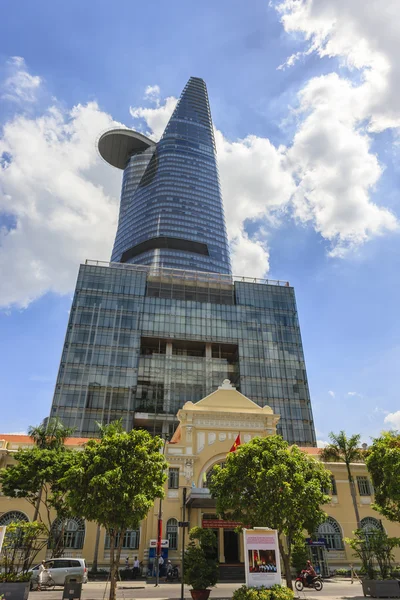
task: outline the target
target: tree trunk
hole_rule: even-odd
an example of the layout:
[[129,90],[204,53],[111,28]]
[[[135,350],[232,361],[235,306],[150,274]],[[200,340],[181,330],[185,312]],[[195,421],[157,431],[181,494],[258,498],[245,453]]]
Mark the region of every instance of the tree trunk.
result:
[[293,588],[291,571],[290,556],[289,552],[286,552],[285,548],[280,536],[278,534],[279,546],[280,552],[283,560],[285,576],[287,587],[292,590]]
[[355,514],[357,526],[357,529],[361,529],[361,525],[359,513],[357,503],[356,492],[354,480],[351,472],[350,465],[346,463],[350,488],[351,495]]
[[97,525],[97,527],[95,545],[93,560],[92,567],[92,571],[97,572],[98,566],[98,559],[99,543],[100,539],[101,527],[100,525]]
[[115,549],[115,530],[112,530],[109,532],[110,536],[110,591],[109,600],[116,600],[116,595],[117,581],[116,577],[117,573],[116,572]]
[[119,541],[116,552],[117,575],[119,576],[119,570],[121,553],[124,539],[124,537],[126,530],[124,529],[119,532]]

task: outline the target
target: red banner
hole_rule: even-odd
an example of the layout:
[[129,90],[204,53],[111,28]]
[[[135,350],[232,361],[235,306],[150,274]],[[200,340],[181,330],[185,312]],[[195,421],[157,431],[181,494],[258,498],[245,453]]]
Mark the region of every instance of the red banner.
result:
[[205,528],[209,528],[213,529],[224,528],[232,529],[237,527],[241,527],[243,525],[239,522],[222,520],[223,519],[211,519],[209,520],[203,520],[202,523],[202,527]]

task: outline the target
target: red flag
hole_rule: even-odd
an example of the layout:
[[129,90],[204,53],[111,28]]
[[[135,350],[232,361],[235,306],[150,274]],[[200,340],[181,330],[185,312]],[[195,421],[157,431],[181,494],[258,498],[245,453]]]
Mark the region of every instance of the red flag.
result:
[[229,452],[235,452],[238,447],[239,446],[241,445],[240,434],[241,433],[239,433],[236,439]]

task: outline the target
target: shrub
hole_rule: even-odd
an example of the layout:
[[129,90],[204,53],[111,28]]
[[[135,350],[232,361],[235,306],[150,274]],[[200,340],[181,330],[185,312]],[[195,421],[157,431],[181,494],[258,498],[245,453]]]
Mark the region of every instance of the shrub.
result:
[[340,569],[336,569],[335,573],[336,575],[345,576],[349,576],[351,571],[345,568],[338,568]]
[[294,592],[285,586],[283,586],[276,584],[270,588],[260,587],[248,587],[244,585],[237,589],[233,594],[232,600],[294,600]]
[[[26,582],[30,581],[32,573],[28,572],[29,573],[0,573],[0,583],[15,583]],[[0,600],[1,600],[2,596],[0,594]]]
[[203,529],[199,527],[195,527],[189,532],[190,542],[184,556],[184,573],[183,578],[185,583],[192,586],[193,590],[200,590],[205,589],[216,585],[218,578],[218,565],[216,559],[214,558],[217,542],[215,534],[210,530]]

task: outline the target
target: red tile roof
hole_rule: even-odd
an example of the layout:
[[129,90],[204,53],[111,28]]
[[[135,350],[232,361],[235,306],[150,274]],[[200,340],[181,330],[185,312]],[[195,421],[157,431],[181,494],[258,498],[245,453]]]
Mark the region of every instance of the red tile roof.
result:
[[[32,444],[33,442],[32,438],[25,434],[0,434],[0,439],[8,442],[26,444]],[[90,438],[77,438],[71,437],[66,440],[65,445],[70,446],[79,446],[89,441]]]

